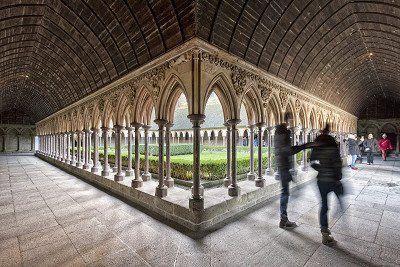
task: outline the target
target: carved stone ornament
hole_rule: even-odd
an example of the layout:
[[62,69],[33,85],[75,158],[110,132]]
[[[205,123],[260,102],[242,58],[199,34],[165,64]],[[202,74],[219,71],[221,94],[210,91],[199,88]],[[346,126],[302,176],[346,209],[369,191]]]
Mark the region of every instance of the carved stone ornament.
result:
[[301,103],[299,99],[296,99],[295,103],[295,107],[296,113],[300,113],[299,112],[301,108]]
[[243,73],[240,69],[236,69],[232,72],[231,76],[232,82],[234,86],[235,91],[238,96],[242,95],[244,92],[244,87],[245,87],[247,82],[246,79],[245,73]]
[[285,110],[288,103],[288,95],[286,91],[282,91],[282,89],[279,93],[279,96],[281,104],[282,109]]
[[260,91],[261,97],[263,102],[266,103],[268,102],[272,94],[272,89],[269,87],[268,86],[259,84],[258,87]]

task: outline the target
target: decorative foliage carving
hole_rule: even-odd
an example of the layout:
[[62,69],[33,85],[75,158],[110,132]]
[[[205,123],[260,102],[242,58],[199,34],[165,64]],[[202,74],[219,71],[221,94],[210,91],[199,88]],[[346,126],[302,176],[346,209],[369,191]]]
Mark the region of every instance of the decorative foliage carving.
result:
[[246,79],[245,72],[238,68],[235,68],[231,75],[232,82],[236,93],[239,96],[243,94],[244,92],[244,87],[245,87],[247,82]]
[[295,107],[296,113],[299,113],[301,108],[301,103],[299,99],[296,99],[295,103]]
[[272,95],[272,89],[268,86],[260,84],[259,83],[258,87],[260,91],[261,97],[263,102],[266,103],[268,102]]
[[279,93],[279,96],[282,109],[285,110],[287,106],[288,102],[288,95],[286,91],[281,90]]

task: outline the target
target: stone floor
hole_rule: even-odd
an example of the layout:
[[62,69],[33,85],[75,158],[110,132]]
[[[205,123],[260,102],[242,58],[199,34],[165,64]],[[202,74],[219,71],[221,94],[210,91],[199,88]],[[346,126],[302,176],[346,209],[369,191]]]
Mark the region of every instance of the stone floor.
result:
[[292,193],[289,208],[289,216],[300,224],[294,231],[286,231],[277,227],[278,217],[278,200],[273,201],[257,211],[248,214],[199,240],[195,240],[165,225],[142,212],[90,185],[32,156],[0,156],[0,266],[46,266],[50,265],[63,266],[93,265],[98,266],[253,266],[315,266],[400,265],[400,161],[377,162],[373,166],[361,165],[359,171],[345,170],[344,182],[347,190],[345,209],[341,211],[336,201],[332,196],[330,218],[333,235],[339,241],[335,249],[321,245],[318,224],[318,197],[314,182]]

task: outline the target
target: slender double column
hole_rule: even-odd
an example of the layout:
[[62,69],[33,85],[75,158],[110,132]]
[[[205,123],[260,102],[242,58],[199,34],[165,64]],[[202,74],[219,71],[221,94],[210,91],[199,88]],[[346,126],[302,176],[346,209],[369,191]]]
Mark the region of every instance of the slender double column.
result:
[[106,127],[102,127],[101,129],[103,132],[104,151],[104,159],[103,168],[101,174],[103,176],[109,176],[110,174],[110,166],[108,161],[108,157],[109,141],[108,135],[110,128]]
[[192,124],[193,132],[193,178],[192,195],[189,201],[189,209],[196,211],[200,211],[204,210],[204,198],[203,200],[204,189],[200,181],[200,131],[201,127],[200,126],[204,121],[206,115],[200,114],[192,114],[188,116]]
[[[302,171],[306,171],[308,170],[307,159],[307,149],[303,150],[302,167]],[[309,140],[308,141],[308,136],[310,132],[310,129],[303,129],[303,136],[302,140],[303,144],[306,144]]]
[[237,124],[241,122],[240,121],[239,119],[233,119],[228,121],[228,122],[231,126],[231,183],[228,187],[228,195],[231,196],[238,196],[240,193],[240,188],[237,183],[237,155],[236,157],[237,149],[237,144],[236,140],[237,132]]
[[[291,135],[291,144],[292,146],[297,145],[297,134],[298,128],[296,127],[292,127],[291,129],[290,127]],[[296,155],[295,153],[292,157],[292,169],[291,167],[290,171],[293,176],[296,176],[297,174],[297,169],[298,167]]]
[[61,160],[61,134],[59,133],[57,134],[56,135],[56,141],[57,147],[56,158],[57,160]]
[[75,148],[75,132],[71,132],[71,160],[70,164],[72,165],[76,165],[76,161],[77,157],[74,155],[76,155]]
[[135,167],[134,171],[135,177],[133,181],[132,179],[132,187],[137,188],[142,187],[143,184],[143,180],[140,173],[140,155],[139,151],[140,139],[140,127],[143,126],[139,123],[135,123],[131,125],[134,127],[135,133],[135,140],[134,138],[135,144]]
[[155,122],[158,126],[159,136],[158,140],[159,148],[158,155],[159,153],[158,162],[159,166],[158,171],[158,180],[159,182],[157,187],[156,188],[155,194],[156,196],[161,198],[167,196],[167,186],[164,185],[164,165],[163,158],[164,138],[164,128],[167,123],[167,121],[162,119],[156,119]]
[[66,135],[66,157],[65,162],[68,164],[70,164],[71,160],[70,147],[70,137],[71,133],[69,132],[67,132]]
[[268,135],[267,140],[268,152],[267,157],[268,163],[267,168],[265,172],[265,174],[270,176],[271,175],[274,173],[272,168],[271,153],[271,149],[274,135],[275,129],[275,127],[268,127],[267,129]]
[[94,152],[93,167],[92,165],[91,172],[94,173],[99,172],[100,167],[99,156],[99,129],[95,128],[92,129],[92,134],[94,146]]
[[83,131],[78,131],[77,134],[77,159],[76,166],[80,168],[81,168],[83,164],[82,161],[82,146],[82,141]]
[[133,176],[134,174],[134,172],[132,168],[132,133],[134,129],[134,127],[126,127],[126,128],[128,132],[128,138],[127,136],[128,142],[128,164],[127,169],[125,172],[126,176]]
[[169,188],[173,187],[174,185],[174,181],[172,177],[171,178],[171,173],[170,154],[170,143],[171,131],[171,127],[174,125],[171,123],[167,123],[166,126],[165,138],[166,150],[166,176],[164,182],[165,185]]
[[229,123],[225,123],[224,126],[226,126],[227,130],[226,135],[226,143],[227,155],[226,176],[224,179],[224,186],[227,187],[231,184],[231,126]]
[[142,179],[143,181],[147,181],[151,179],[151,174],[149,171],[149,162],[148,153],[149,133],[149,129],[152,127],[148,125],[145,125],[141,127],[144,129],[144,147],[145,165],[145,169],[143,174],[142,175]]
[[84,162],[83,169],[85,170],[89,170],[90,168],[89,162],[90,148],[90,144],[89,137],[91,133],[90,130],[84,130]]
[[258,187],[264,187],[265,185],[265,178],[263,178],[262,173],[263,166],[262,161],[262,142],[263,138],[262,137],[263,133],[262,128],[264,124],[260,122],[261,123],[257,123],[256,126],[258,129],[258,159],[257,157],[258,163],[258,171],[257,176],[258,176],[255,180],[255,186]]
[[122,132],[121,132],[124,128],[124,127],[120,125],[116,125],[114,126],[115,130],[115,158],[116,162],[117,172],[114,176],[114,180],[117,181],[121,181],[124,179],[125,175],[122,169],[122,156],[121,149],[122,151],[121,142],[121,136]]
[[250,151],[250,171],[247,175],[247,179],[250,180],[255,180],[257,175],[254,171],[254,127],[256,126],[252,125],[249,125],[250,135],[249,145]]

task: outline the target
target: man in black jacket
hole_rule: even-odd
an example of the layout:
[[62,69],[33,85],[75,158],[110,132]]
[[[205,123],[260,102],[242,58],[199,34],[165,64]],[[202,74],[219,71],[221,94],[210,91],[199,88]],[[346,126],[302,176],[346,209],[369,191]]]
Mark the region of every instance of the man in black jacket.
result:
[[298,225],[294,222],[291,222],[288,218],[287,212],[287,208],[289,197],[289,184],[293,179],[290,171],[293,167],[292,156],[305,149],[310,147],[311,143],[304,144],[299,146],[291,146],[290,132],[287,128],[287,124],[283,124],[276,126],[275,135],[275,153],[276,167],[278,171],[281,184],[280,209],[280,221],[279,226],[280,228],[289,229],[295,228]]
[[341,183],[342,173],[342,163],[338,146],[334,138],[329,135],[329,125],[327,125],[320,136],[315,139],[315,146],[312,151],[311,156],[311,166],[318,172],[317,179],[317,183],[321,197],[320,222],[322,237],[322,243],[326,245],[334,245],[336,242],[332,236],[328,226],[328,218],[327,214],[328,210],[328,194],[333,191],[339,199],[343,193],[343,187]]

